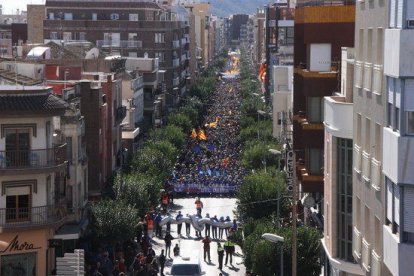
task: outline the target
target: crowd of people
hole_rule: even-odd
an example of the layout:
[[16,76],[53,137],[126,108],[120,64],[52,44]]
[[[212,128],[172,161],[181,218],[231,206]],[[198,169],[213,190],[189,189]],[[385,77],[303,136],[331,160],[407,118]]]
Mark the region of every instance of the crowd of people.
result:
[[223,80],[219,85],[213,94],[206,113],[203,120],[203,124],[197,130],[193,130],[191,137],[188,140],[186,152],[180,159],[173,172],[166,186],[171,190],[179,194],[203,194],[207,195],[218,194],[234,194],[241,184],[246,172],[240,164],[241,147],[238,136],[240,128],[239,121],[241,114],[239,108],[241,102],[241,98],[239,94],[239,82],[235,78]]

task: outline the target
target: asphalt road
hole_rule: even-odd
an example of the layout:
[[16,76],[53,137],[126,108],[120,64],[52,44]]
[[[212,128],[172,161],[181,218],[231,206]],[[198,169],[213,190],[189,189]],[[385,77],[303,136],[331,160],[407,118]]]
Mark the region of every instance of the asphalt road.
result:
[[[222,271],[218,270],[217,242],[221,242],[222,246],[225,240],[214,240],[211,244],[211,263],[204,262],[203,257],[203,245],[200,239],[196,239],[194,228],[191,228],[191,233],[189,238],[185,237],[179,238],[177,234],[177,225],[173,224],[171,227],[171,233],[174,238],[171,249],[179,242],[181,256],[192,256],[199,255],[202,271],[204,271],[206,276],[214,276],[219,275],[220,271],[224,275],[245,275],[245,268],[243,263],[241,247],[236,246],[236,252],[233,258],[233,266],[224,266]],[[212,216],[217,215],[217,218],[229,216],[233,220],[234,216],[233,211],[235,208],[236,199],[232,198],[200,198],[203,202],[204,206],[202,213],[203,217],[208,213]],[[174,200],[174,205],[170,213],[175,217],[176,214],[180,209],[183,215],[196,213],[194,198],[189,198],[187,199],[178,199]],[[164,249],[165,245],[164,241],[157,238],[154,238],[153,248],[158,256],[163,248]],[[167,262],[165,272],[169,272],[173,259],[167,259]],[[185,233],[185,225],[182,226],[182,234]],[[171,251],[171,257],[173,257],[173,253]],[[164,234],[165,227],[164,225],[163,232]],[[204,231],[202,233],[204,236]]]

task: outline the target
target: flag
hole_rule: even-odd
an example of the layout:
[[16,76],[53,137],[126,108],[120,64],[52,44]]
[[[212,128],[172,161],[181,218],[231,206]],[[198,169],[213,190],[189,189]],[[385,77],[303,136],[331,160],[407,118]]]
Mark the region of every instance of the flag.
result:
[[229,162],[229,158],[228,157],[224,159],[223,162],[223,166],[226,167],[228,166]]
[[197,134],[195,129],[192,129],[191,136],[189,136],[193,139],[196,139],[197,138]]
[[200,129],[198,132],[198,139],[201,140],[207,140],[207,137],[204,131],[205,130]]
[[261,82],[264,82],[265,80],[266,75],[267,67],[266,63],[262,63],[260,66],[258,78]]
[[210,128],[217,128],[217,122],[213,122],[206,124],[207,127]]

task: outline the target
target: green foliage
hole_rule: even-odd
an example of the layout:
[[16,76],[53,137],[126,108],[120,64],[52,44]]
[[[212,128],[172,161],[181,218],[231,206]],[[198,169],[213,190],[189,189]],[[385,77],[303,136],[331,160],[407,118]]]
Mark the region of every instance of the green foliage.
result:
[[[276,212],[277,204],[277,199],[285,190],[285,180],[283,172],[277,172],[273,175],[260,171],[260,172],[246,176],[237,194],[239,215],[244,219],[251,218],[257,219],[269,216]],[[251,204],[253,203],[258,201],[263,201],[265,202]]]
[[258,110],[264,110],[266,106],[265,105],[262,100],[258,97],[252,97],[244,99],[241,105],[240,109],[243,115],[249,116],[253,118],[258,118]]
[[183,114],[189,118],[191,122],[191,125],[194,127],[198,126],[199,122],[199,112],[197,109],[187,105],[186,105],[181,108],[180,108],[179,112]]
[[162,187],[162,182],[158,180],[147,175],[141,174],[131,174],[127,175],[118,176],[115,182],[114,187],[115,195],[117,200],[125,202],[129,205],[134,207],[138,212],[138,214],[141,218],[151,206],[157,205],[160,197],[160,191]]
[[134,207],[121,200],[102,200],[92,205],[91,209],[93,230],[96,238],[107,241],[124,241],[133,237],[135,233],[135,229],[138,219],[138,212]]
[[181,128],[184,132],[185,133],[190,133],[190,132],[192,128],[192,122],[190,118],[184,114],[179,112],[169,115],[168,119],[168,123],[169,125],[173,125]]
[[269,150],[270,148],[274,149],[278,149],[280,147],[276,144],[266,143],[262,141],[253,140],[249,140],[244,150],[242,158],[242,164],[248,169],[252,169],[256,170],[259,169],[264,168],[265,164],[268,167],[272,166],[276,166],[280,157],[273,155]]
[[177,149],[180,149],[185,145],[186,141],[186,135],[181,128],[175,125],[168,125],[164,127],[152,130],[149,133],[149,140],[155,143],[163,141],[167,141],[174,145]]

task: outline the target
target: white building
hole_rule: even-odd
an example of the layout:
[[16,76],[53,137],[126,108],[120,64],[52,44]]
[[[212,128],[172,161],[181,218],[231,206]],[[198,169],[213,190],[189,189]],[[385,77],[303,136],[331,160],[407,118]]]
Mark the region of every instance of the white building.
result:
[[385,111],[385,124],[382,129],[383,139],[383,149],[382,153],[383,167],[383,172],[385,176],[385,221],[383,229],[383,235],[384,253],[383,257],[386,268],[394,275],[406,276],[414,274],[414,176],[412,172],[414,164],[414,42],[414,1],[408,0],[389,0],[389,6],[388,26],[385,32],[385,43],[384,74],[386,78],[385,96],[386,100]]
[[272,72],[273,76],[272,77],[273,85],[274,90],[272,94],[272,105],[273,109],[272,113],[273,119],[273,137],[280,138],[283,131],[290,137],[292,130],[292,126],[289,122],[289,117],[292,111],[293,105],[293,66],[273,66]]

